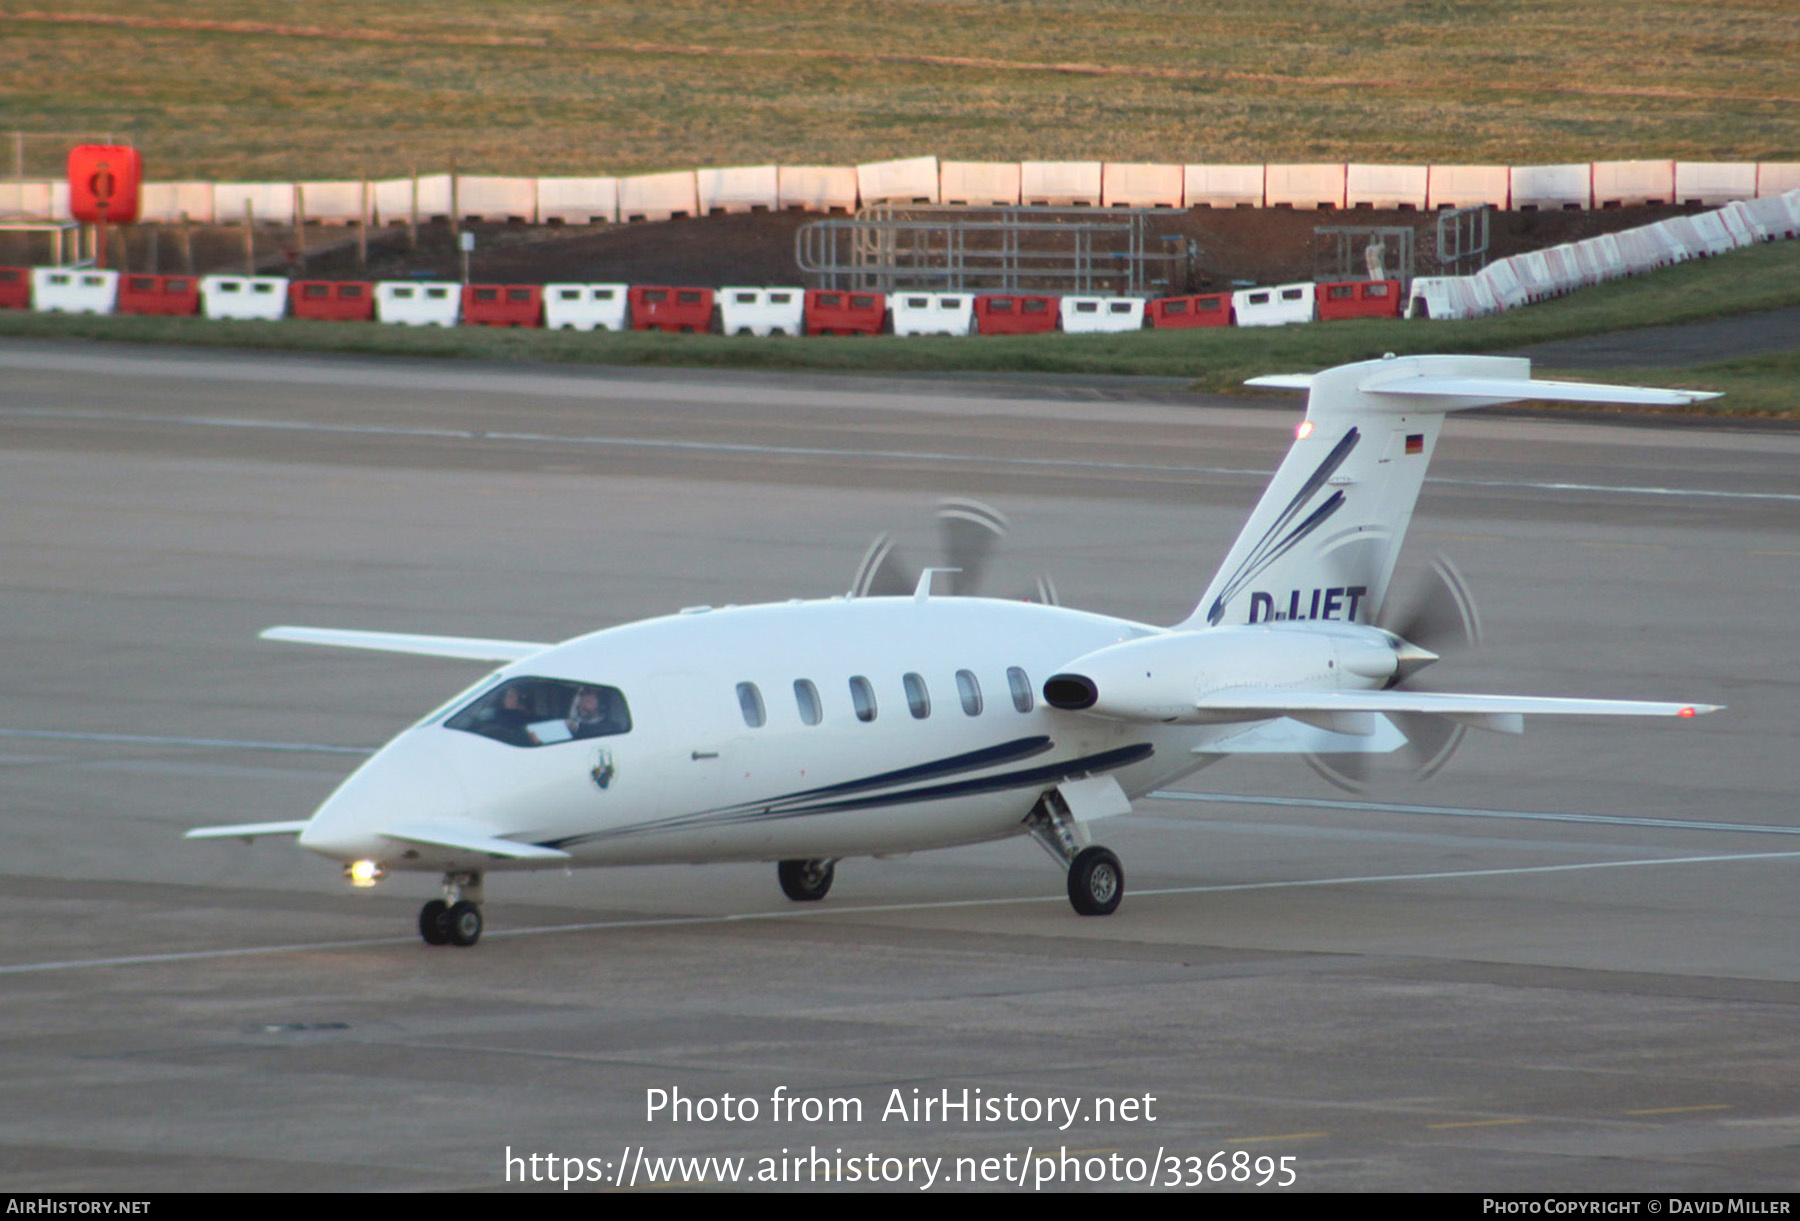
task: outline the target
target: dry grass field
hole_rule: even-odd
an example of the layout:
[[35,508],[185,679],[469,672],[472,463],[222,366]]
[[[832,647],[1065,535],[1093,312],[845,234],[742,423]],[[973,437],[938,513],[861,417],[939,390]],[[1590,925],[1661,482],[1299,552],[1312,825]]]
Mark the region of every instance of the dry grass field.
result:
[[[1332,160],[1522,163],[1645,157],[1800,160],[1800,19],[1791,0],[1740,0],[1704,7],[1664,0],[1291,0],[1277,7],[1255,0],[864,0],[662,0],[658,4],[434,0],[384,5],[331,0],[0,0],[0,130],[127,133],[144,151],[153,178],[237,180],[399,176],[414,167],[528,175],[622,173],[727,164],[838,164],[931,153],[951,159],[1066,159],[1238,162]],[[65,143],[31,142],[29,173],[56,173]],[[0,172],[11,171],[9,137],[0,134]]]

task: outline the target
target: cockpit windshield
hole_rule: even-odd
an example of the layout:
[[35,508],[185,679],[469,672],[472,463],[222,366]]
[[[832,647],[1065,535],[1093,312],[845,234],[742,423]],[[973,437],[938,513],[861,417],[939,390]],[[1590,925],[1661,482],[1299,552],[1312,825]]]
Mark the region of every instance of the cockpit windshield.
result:
[[446,728],[477,734],[514,746],[529,747],[628,733],[632,726],[626,699],[618,689],[608,686],[534,677],[521,677],[510,680],[482,694],[444,722]]

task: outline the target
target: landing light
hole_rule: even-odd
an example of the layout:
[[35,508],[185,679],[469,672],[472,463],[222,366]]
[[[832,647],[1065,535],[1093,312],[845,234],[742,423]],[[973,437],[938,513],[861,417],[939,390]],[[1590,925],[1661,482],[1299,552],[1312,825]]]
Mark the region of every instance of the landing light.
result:
[[1676,715],[1683,718],[1691,718],[1697,715],[1696,708],[1689,706],[1679,710]]
[[1311,436],[1315,426],[1311,420],[1305,420],[1300,423],[1296,430],[1296,440],[1303,440]]
[[375,861],[367,860],[359,860],[345,866],[345,875],[352,885],[359,888],[372,887],[384,877],[386,872],[385,868]]

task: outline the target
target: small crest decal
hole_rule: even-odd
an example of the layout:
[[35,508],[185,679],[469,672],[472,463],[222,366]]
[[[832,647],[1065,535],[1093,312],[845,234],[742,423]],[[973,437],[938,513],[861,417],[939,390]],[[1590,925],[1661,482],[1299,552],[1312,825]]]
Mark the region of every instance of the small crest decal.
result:
[[596,753],[594,766],[590,769],[590,776],[597,787],[602,790],[607,790],[616,773],[613,758],[609,750],[601,749]]

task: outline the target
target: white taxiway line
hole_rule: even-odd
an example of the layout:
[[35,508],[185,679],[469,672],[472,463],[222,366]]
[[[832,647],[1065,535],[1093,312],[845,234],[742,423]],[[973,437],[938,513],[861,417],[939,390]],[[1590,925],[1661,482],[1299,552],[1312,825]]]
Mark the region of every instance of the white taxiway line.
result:
[[[1785,860],[1800,857],[1800,851],[1724,854],[1466,870],[1139,889],[1129,892],[1132,898],[1338,886],[1373,885],[1575,872],[1590,870]],[[953,900],[844,907],[809,907],[775,911],[586,922],[493,931],[484,935],[489,939],[583,932],[701,926],[839,916],[852,916],[1068,902],[1065,895]],[[417,943],[413,937],[380,938],[43,962],[0,966],[0,976],[107,967],[127,967],[289,953],[355,949]]]
[[[620,448],[876,461],[901,461],[1038,468],[1128,471],[1171,475],[1268,479],[1270,470],[959,454],[931,451],[894,451],[770,445],[594,435],[562,435],[478,430],[438,429],[220,417],[163,416],[75,409],[37,408],[0,408],[0,416],[68,418],[215,428],[259,429],[507,443]],[[1800,493],[1560,482],[1484,480],[1428,476],[1424,482],[1441,485],[1605,494],[1800,503]]]

